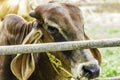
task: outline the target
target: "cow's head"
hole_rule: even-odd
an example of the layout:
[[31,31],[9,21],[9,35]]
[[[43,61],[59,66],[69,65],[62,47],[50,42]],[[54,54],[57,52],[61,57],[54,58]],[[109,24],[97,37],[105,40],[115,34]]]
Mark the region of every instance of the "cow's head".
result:
[[[44,19],[45,25],[44,27],[47,32],[52,36],[53,41],[57,42],[68,41],[74,41],[87,40],[89,39],[85,33],[84,31],[84,27],[83,18],[80,9],[77,7],[69,4],[61,3],[47,3],[49,4],[37,6],[34,11],[33,10],[30,14],[30,16],[35,17],[39,25],[40,22],[42,17],[40,16],[42,15]],[[81,76],[85,77],[89,79],[95,78],[99,76],[101,59],[101,56],[98,50],[96,49],[81,49],[79,50],[67,51],[63,51],[64,55],[66,55],[71,65],[71,73],[73,74],[76,79],[80,80]]]

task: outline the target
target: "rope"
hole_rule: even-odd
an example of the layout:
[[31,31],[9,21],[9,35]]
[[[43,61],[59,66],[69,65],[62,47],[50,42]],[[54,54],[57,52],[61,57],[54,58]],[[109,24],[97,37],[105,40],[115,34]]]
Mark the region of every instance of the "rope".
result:
[[[69,75],[69,78],[72,78],[74,76],[64,68],[63,69],[62,62],[61,61],[49,52],[46,52],[47,55],[55,71],[60,75],[59,71],[56,69],[58,68]],[[40,38],[40,42],[43,43],[43,42]]]
[[[27,43],[31,43],[34,42],[34,44],[37,43],[43,43],[43,42],[41,38],[43,35],[42,31],[39,29],[35,29],[33,28],[31,32],[26,36],[24,42],[23,40],[23,44]],[[64,68],[63,69],[62,62],[61,61],[49,52],[46,52],[47,55],[50,61],[50,62],[52,65],[55,71],[60,75],[59,71],[56,69],[58,68],[66,73],[71,77],[68,78],[72,78],[74,76]]]

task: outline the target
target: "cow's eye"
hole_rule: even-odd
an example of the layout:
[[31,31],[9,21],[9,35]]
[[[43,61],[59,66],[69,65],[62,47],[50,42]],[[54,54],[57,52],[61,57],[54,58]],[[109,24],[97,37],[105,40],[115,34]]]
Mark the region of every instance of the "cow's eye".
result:
[[53,34],[58,32],[58,29],[52,26],[48,26],[47,30],[48,30],[49,33]]

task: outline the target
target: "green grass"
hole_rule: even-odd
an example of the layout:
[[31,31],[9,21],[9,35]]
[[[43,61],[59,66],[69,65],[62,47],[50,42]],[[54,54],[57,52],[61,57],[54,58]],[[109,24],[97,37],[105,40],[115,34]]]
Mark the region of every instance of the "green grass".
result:
[[119,33],[120,31],[119,29],[111,29],[113,30],[109,30],[108,33],[111,34]]
[[120,76],[120,48],[118,47],[114,48],[108,48],[102,49],[101,53],[102,51],[102,60],[103,58],[101,68],[101,73],[100,77],[104,78],[105,77],[111,77],[116,76]]

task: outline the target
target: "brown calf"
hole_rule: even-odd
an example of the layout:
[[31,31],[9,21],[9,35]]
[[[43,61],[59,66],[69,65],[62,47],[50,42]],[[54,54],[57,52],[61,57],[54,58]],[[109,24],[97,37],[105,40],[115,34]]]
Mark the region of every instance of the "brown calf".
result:
[[[31,16],[35,18],[36,20],[32,22],[27,22],[22,18],[16,15],[12,14],[6,16],[3,23],[2,27],[0,31],[0,45],[13,45],[22,44],[22,43],[24,39],[31,30],[34,29],[40,28],[43,34],[42,38],[43,42],[53,42],[72,41],[87,40],[89,39],[85,33],[84,30],[84,25],[82,16],[81,12],[79,8],[75,6],[70,4],[60,3],[47,3],[49,4],[37,6],[34,11],[31,12],[30,15]],[[72,79],[79,80],[81,80],[84,76],[86,79],[90,79],[95,78],[99,76],[101,59],[101,56],[98,50],[96,49],[83,49],[79,50],[68,51],[56,52],[52,52],[52,54],[62,62],[64,68],[72,74],[73,74],[73,78]],[[38,54],[34,54],[35,66],[35,70],[32,72],[28,78],[24,79],[22,77],[22,80],[27,80],[25,79],[31,80],[71,80],[71,78],[67,73],[58,69],[58,71],[60,74],[57,73],[51,64],[46,54],[42,53]],[[1,62],[0,73],[0,80],[17,80],[16,78],[13,74],[10,67],[11,63],[11,62],[15,57],[15,55],[9,55],[3,56],[5,55],[1,56],[0,57]],[[22,67],[18,67],[23,63],[16,64],[19,64],[14,67],[20,68]],[[21,70],[20,73],[16,74],[15,75],[21,74]]]

